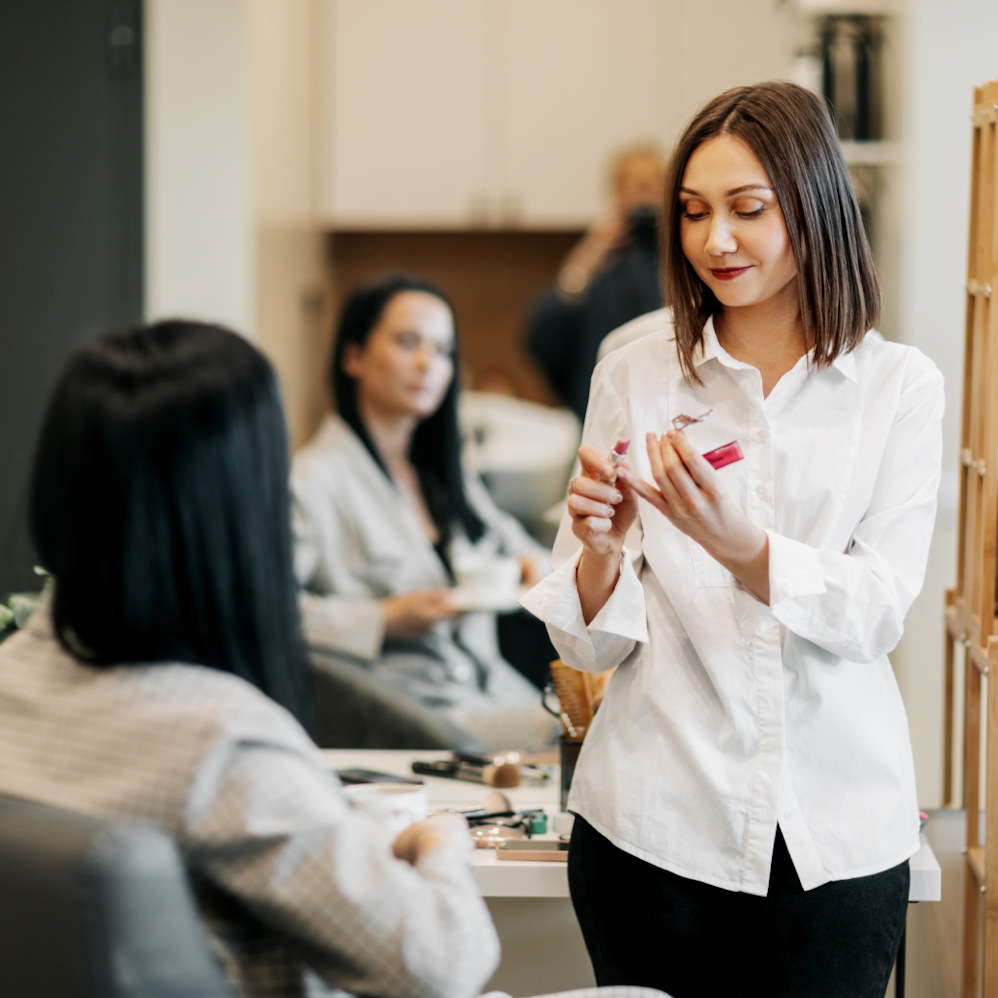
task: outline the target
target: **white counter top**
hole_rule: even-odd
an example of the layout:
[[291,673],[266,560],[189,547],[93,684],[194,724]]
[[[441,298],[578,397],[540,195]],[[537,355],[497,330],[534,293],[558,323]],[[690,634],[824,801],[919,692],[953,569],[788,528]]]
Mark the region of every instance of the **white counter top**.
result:
[[[550,862],[499,861],[494,850],[479,849],[474,853],[473,866],[476,881],[484,897],[531,897],[568,898],[567,864]],[[324,750],[330,764],[335,769],[362,768],[412,777],[411,763],[415,760],[450,759],[449,752],[376,750]],[[941,870],[930,845],[922,833],[920,850],[910,859],[911,877],[909,901],[938,901],[941,897]],[[481,802],[490,789],[480,784],[424,775],[432,810]],[[557,774],[549,783],[537,786],[522,786],[503,790],[517,809],[543,808],[551,819],[559,810],[559,783]],[[538,838],[557,838],[553,833]]]

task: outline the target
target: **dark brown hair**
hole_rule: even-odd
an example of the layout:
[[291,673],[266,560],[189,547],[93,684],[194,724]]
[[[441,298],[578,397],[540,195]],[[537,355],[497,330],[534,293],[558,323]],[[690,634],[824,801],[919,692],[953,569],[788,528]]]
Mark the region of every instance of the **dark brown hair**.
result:
[[[458,342],[455,336],[453,356],[455,374],[437,410],[418,424],[413,434],[410,458],[417,472],[423,494],[435,524],[445,542],[450,540],[453,526],[460,524],[469,540],[478,541],[486,528],[467,496],[461,459],[461,441],[458,418],[459,370]],[[352,428],[386,476],[391,477],[360,415],[357,397],[357,383],[344,370],[345,352],[351,345],[364,348],[389,304],[398,294],[415,291],[435,296],[454,314],[453,306],[441,290],[423,279],[406,274],[390,274],[354,290],[347,300],[338,323],[335,344],[328,374],[335,406],[340,416]]]
[[678,352],[685,379],[691,383],[700,381],[693,364],[707,318],[723,310],[720,302],[702,281],[684,255],[681,243],[679,192],[687,164],[694,151],[708,139],[727,133],[741,139],[759,160],[770,179],[783,214],[796,264],[800,316],[818,368],[830,364],[838,355],[851,351],[880,320],[881,290],[853,188],[824,99],[801,86],[787,82],[773,81],[732,89],[711,100],[688,124],[673,154],[667,180],[662,246],[664,299],[672,311]]
[[95,667],[178,662],[198,664],[231,673],[258,687],[310,726],[311,681],[301,632],[293,567],[287,435],[277,378],[269,362],[242,337],[221,327],[184,320],[169,320],[88,341],[69,358],[50,401],[35,455],[30,490],[30,528],[37,554],[56,580],[52,615],[57,635],[70,652]]

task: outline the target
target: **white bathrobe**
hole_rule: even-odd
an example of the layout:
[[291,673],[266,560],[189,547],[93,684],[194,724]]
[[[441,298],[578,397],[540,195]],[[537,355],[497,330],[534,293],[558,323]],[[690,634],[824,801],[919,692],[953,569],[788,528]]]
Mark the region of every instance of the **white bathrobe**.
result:
[[[386,638],[382,601],[387,597],[452,584],[437,552],[423,532],[415,512],[348,425],[336,415],[326,419],[311,442],[295,456],[292,475],[295,519],[295,569],[300,587],[303,622],[307,643],[367,665],[382,682],[442,712],[489,744],[499,737],[510,748],[511,731],[492,733],[498,710],[516,727],[526,725],[516,738],[522,748],[547,739],[550,719],[539,709],[539,691],[500,656],[494,613],[471,612],[439,623],[429,636],[411,639]],[[535,554],[549,564],[549,556],[512,517],[497,508],[477,475],[466,475],[466,488],[470,501],[485,524],[485,534],[474,544],[456,527],[450,548],[452,564],[469,555],[484,556]]]

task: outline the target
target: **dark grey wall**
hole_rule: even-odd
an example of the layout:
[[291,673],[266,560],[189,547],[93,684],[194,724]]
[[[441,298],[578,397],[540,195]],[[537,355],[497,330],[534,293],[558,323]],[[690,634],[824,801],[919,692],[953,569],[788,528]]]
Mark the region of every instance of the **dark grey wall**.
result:
[[66,353],[84,338],[141,319],[143,290],[142,33],[140,0],[0,0],[0,547],[0,598],[9,591],[37,586],[26,528],[27,488],[32,451],[47,399]]

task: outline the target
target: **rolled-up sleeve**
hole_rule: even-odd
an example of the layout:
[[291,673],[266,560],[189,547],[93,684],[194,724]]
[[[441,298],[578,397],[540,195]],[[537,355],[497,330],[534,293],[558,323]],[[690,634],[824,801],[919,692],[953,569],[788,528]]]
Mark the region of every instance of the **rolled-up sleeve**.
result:
[[571,558],[524,596],[520,602],[531,613],[546,623],[549,635],[562,660],[571,667],[584,671],[601,672],[617,665],[625,659],[638,641],[647,642],[648,638],[644,592],[626,548],[622,559],[617,584],[610,597],[593,620],[586,626],[582,612],[576,577],[577,567],[582,554],[581,546]]
[[[292,498],[295,576],[299,586],[299,605],[304,635],[308,645],[366,660],[376,659],[380,654],[385,635],[385,617],[383,601],[356,593],[345,595],[328,591],[331,571],[343,577],[347,572],[341,555],[336,565],[329,565],[330,558],[323,555],[324,551],[342,552],[345,548],[341,522],[334,507],[322,490],[317,476],[307,467],[297,467],[291,481]],[[326,579],[326,586],[316,584],[320,576]]]
[[868,511],[856,528],[845,552],[816,549],[769,531],[770,604],[773,616],[793,633],[849,661],[872,662],[894,649],[902,634],[904,617],[922,586],[934,521],[941,469],[943,394],[942,375],[928,363],[903,386],[896,417],[888,436]]
[[[632,651],[636,642],[648,642],[648,633],[644,590],[638,575],[643,565],[641,523],[636,520],[627,537],[616,586],[608,600],[589,624],[585,624],[577,584],[577,568],[583,549],[572,531],[571,519],[566,510],[552,552],[555,570],[521,599],[521,605],[545,623],[552,642],[565,664],[583,671],[600,672],[620,664]],[[601,366],[593,375],[593,389],[583,432],[583,443],[608,452],[618,440],[630,437],[630,432],[621,403],[608,379],[601,377]]]
[[377,599],[317,594],[302,590],[299,594],[299,605],[304,635],[308,646],[327,649],[365,660],[373,660],[379,656],[385,638],[385,616],[383,602]]

